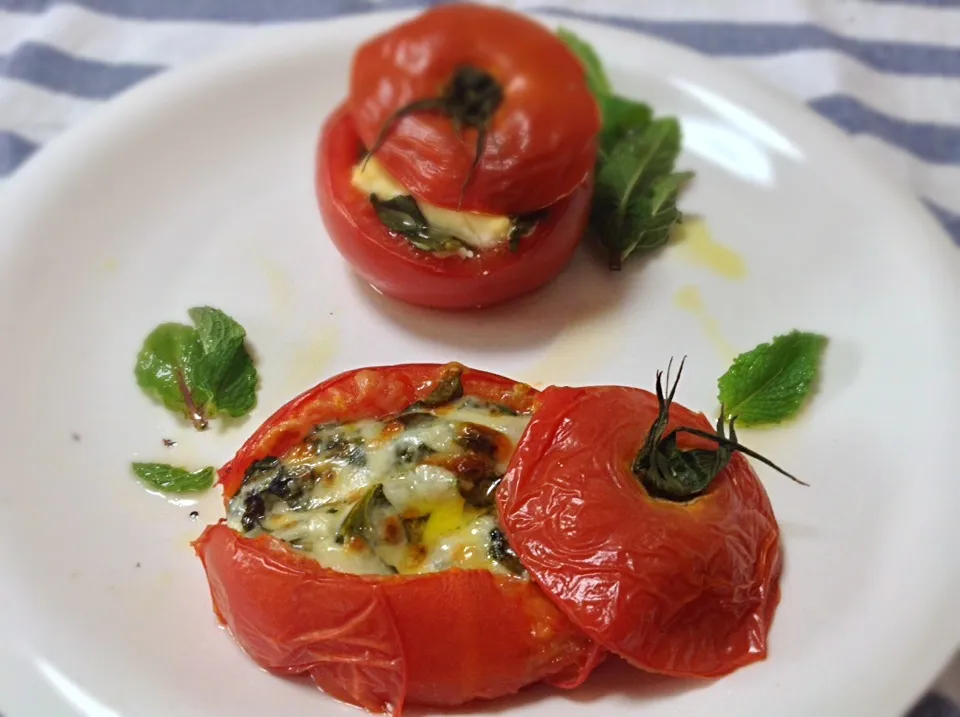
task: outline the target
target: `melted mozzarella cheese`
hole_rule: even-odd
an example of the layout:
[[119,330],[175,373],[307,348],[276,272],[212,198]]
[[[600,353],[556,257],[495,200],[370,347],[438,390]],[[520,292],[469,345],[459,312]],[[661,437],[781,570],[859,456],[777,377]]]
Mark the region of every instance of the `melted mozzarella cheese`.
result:
[[[436,206],[417,198],[416,202],[424,217],[432,227],[446,232],[472,247],[481,250],[488,250],[508,240],[512,224],[510,217],[471,212],[457,211]],[[374,156],[365,161],[354,166],[351,179],[353,186],[365,194],[374,194],[383,201],[412,193],[397,181]]]
[[[252,467],[228,511],[228,523],[233,529],[252,535],[267,533],[284,540],[330,569],[359,574],[423,573],[451,569],[486,569],[503,574],[512,574],[491,555],[492,531],[499,530],[491,500],[480,500],[468,489],[478,460],[493,476],[503,475],[516,444],[529,422],[529,416],[515,415],[496,406],[467,397],[447,406],[418,411],[396,420],[363,420],[352,423],[318,426],[304,442],[264,468]],[[364,507],[364,537],[343,539],[342,529],[350,514]],[[301,488],[285,492],[276,487],[286,479]],[[255,521],[248,520],[252,505],[260,510]],[[459,477],[456,470],[469,471]]]

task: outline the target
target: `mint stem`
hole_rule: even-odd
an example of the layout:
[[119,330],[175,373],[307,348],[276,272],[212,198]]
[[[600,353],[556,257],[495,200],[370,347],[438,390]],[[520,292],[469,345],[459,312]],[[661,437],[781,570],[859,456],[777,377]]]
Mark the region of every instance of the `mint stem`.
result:
[[203,431],[207,429],[209,425],[208,421],[194,401],[191,393],[182,372],[178,368],[176,375],[178,386],[184,400],[187,410],[187,416],[190,420],[197,431]]

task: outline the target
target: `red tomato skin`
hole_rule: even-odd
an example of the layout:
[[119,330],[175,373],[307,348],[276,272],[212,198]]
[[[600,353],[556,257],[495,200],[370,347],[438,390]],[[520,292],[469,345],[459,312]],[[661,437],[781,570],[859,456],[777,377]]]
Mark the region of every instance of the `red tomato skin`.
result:
[[455,256],[442,257],[417,249],[405,239],[388,231],[376,214],[368,198],[351,184],[351,170],[359,160],[363,146],[347,111],[342,106],[328,118],[321,133],[317,154],[316,189],[321,215],[328,233],[336,248],[359,276],[383,294],[408,303],[441,309],[472,309],[497,304],[533,291],[554,278],[569,262],[585,230],[589,217],[593,176],[591,171],[572,192],[549,209],[549,213],[521,243],[516,253],[505,246],[482,252],[471,258]]
[[[329,570],[270,536],[246,538],[222,523],[208,527],[194,545],[206,571],[216,615],[250,657],[267,670],[281,674],[308,674],[322,690],[337,698],[373,711],[401,715],[404,703],[451,706],[477,698],[492,698],[512,693],[526,685],[555,676],[562,687],[582,681],[597,662],[599,648],[581,633],[532,582],[500,577],[486,571],[453,571],[413,576],[360,576]],[[444,367],[420,364],[361,369],[338,375],[294,399],[268,419],[219,473],[226,503],[236,493],[251,462],[270,455],[278,455],[302,440],[317,422],[387,416],[426,396]],[[518,411],[531,408],[536,390],[495,375],[465,369],[462,378],[465,394],[500,402]]]
[[[540,393],[538,409],[498,491],[497,500],[502,526],[518,556],[549,597],[589,636],[642,670],[676,676],[717,677],[765,657],[769,627],[779,598],[780,550],[779,529],[764,489],[744,457],[737,453],[704,494],[685,505],[651,498],[632,472],[632,464],[657,413],[657,398],[645,390],[618,387],[550,388]],[[712,430],[706,418],[674,403],[668,429],[682,425]],[[716,447],[708,441],[681,434],[680,447]]]
[[473,163],[476,149],[476,130],[465,130],[459,138],[449,118],[428,111],[409,115],[396,122],[376,155],[389,171],[416,196],[438,206],[497,214],[521,214],[552,205],[582,184],[593,168],[601,120],[599,110],[585,80],[584,70],[572,52],[546,27],[522,15],[504,9],[468,4],[454,4],[431,9],[367,42],[355,53],[350,80],[349,107],[364,145],[371,148],[390,114],[412,101],[437,96],[457,68],[468,65],[491,73],[503,89],[504,99],[490,121],[485,150],[461,198],[461,189]]

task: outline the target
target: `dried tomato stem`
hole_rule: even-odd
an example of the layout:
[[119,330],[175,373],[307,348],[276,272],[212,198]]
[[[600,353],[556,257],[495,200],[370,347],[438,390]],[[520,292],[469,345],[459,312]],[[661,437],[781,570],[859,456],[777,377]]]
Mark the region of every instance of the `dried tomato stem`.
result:
[[365,158],[364,163],[381,148],[393,126],[403,117],[417,112],[436,111],[449,118],[458,137],[463,127],[477,129],[477,136],[474,157],[469,170],[461,186],[460,204],[481,160],[486,143],[490,121],[503,100],[503,89],[489,72],[469,65],[459,67],[451,77],[439,96],[416,100],[394,111],[385,121],[376,139]]

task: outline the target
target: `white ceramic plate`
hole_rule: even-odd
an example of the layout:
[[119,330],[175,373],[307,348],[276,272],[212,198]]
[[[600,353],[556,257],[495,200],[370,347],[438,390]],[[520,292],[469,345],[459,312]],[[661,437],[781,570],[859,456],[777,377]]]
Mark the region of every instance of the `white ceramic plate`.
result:
[[[960,596],[960,489],[954,452],[958,409],[957,251],[915,202],[867,167],[841,135],[807,112],[694,54],[651,40],[579,22],[568,23],[600,49],[619,90],[681,117],[687,137],[682,165],[699,173],[683,205],[704,218],[712,236],[744,259],[747,276],[734,280],[695,262],[682,244],[612,275],[585,251],[553,285],[526,300],[480,314],[439,314],[385,301],[356,281],[325,238],[311,187],[317,126],[344,93],[351,52],[363,38],[399,20],[394,16],[370,16],[266,35],[259,45],[185,73],[175,73],[146,83],[43,152],[5,189],[0,217],[0,300],[3,475],[0,479],[0,709],[6,717],[356,714],[305,685],[263,674],[215,624],[203,574],[187,543],[222,513],[216,490],[196,504],[149,495],[127,472],[131,458],[218,465],[281,402],[335,372],[370,364],[452,359],[533,382],[650,384],[669,356],[690,355],[680,400],[713,411],[716,379],[726,368],[730,354],[793,328],[816,330],[832,337],[820,393],[800,422],[749,436],[749,443],[814,484],[806,490],[762,469],[784,534],[787,567],[768,660],[711,684],[653,679],[612,664],[573,694],[536,688],[516,698],[464,709],[518,715],[895,717],[923,690],[960,638],[956,605]],[[186,320],[186,308],[205,302],[224,309],[246,325],[258,354],[263,383],[257,412],[239,426],[198,435],[146,400],[134,385],[132,365],[142,337],[160,321]]]

